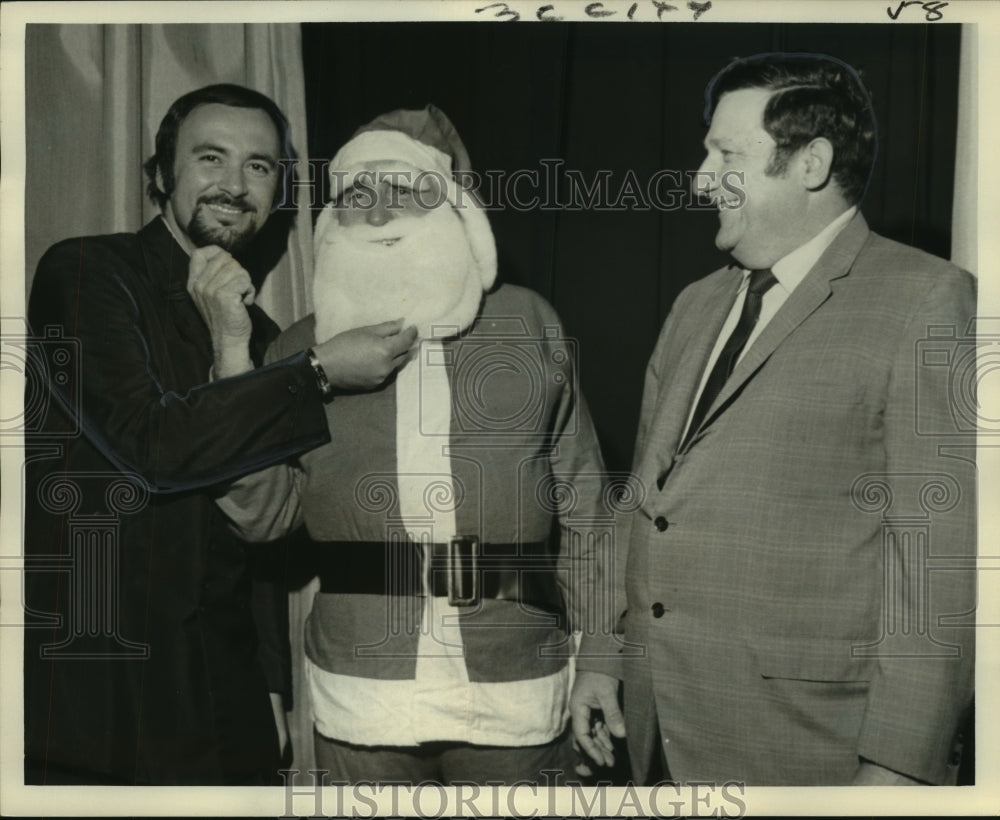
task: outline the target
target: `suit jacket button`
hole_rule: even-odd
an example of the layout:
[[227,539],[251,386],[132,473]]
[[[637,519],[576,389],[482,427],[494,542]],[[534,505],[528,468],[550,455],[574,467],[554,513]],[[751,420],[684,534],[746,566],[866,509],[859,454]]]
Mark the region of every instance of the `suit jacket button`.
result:
[[656,602],[651,606],[652,613],[654,618],[661,618],[666,610],[661,602]]
[[659,532],[663,532],[667,529],[669,525],[667,520],[662,516],[658,516],[654,521],[654,525]]

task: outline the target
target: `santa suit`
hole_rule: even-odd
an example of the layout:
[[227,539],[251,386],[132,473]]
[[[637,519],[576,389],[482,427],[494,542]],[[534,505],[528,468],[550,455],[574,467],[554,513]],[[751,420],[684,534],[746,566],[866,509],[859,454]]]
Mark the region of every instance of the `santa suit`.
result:
[[[222,504],[248,540],[275,539],[304,521],[310,537],[320,545],[322,586],[306,626],[306,654],[317,728],[325,736],[355,744],[405,746],[440,740],[523,747],[550,741],[564,730],[573,647],[572,630],[599,628],[594,602],[603,580],[599,570],[611,546],[611,522],[605,513],[603,467],[593,426],[579,390],[574,345],[563,337],[555,312],[539,295],[507,284],[486,295],[474,326],[456,338],[422,341],[418,354],[390,383],[376,391],[336,396],[325,408],[332,441],[287,464],[243,480]],[[312,315],[282,333],[268,354],[275,361],[315,344]],[[448,561],[445,556],[454,537],[463,538],[464,559]],[[469,555],[478,540],[476,567]]]

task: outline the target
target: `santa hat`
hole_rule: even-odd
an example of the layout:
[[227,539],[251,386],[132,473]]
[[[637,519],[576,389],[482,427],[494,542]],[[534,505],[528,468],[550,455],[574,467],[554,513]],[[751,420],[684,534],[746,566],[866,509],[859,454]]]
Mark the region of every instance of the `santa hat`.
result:
[[379,172],[404,172],[414,183],[422,172],[432,174],[440,184],[447,201],[461,218],[483,290],[488,290],[496,280],[497,258],[494,238],[485,212],[473,192],[458,185],[453,173],[471,171],[469,156],[455,128],[446,115],[432,104],[421,110],[396,110],[380,116],[357,130],[352,138],[335,154],[329,169],[332,200],[317,219],[314,244],[318,250],[324,240],[324,233],[336,222],[335,203],[364,174],[371,174],[375,162]]

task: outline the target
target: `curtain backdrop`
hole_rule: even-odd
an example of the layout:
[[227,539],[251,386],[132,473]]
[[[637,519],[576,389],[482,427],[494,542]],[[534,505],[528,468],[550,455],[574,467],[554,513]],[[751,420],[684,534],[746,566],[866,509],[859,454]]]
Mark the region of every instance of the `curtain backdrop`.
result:
[[958,118],[954,196],[954,208],[951,261],[978,275],[978,236],[977,225],[978,203],[978,101],[979,85],[977,76],[978,52],[977,29],[972,25],[964,25],[962,29],[958,105]]

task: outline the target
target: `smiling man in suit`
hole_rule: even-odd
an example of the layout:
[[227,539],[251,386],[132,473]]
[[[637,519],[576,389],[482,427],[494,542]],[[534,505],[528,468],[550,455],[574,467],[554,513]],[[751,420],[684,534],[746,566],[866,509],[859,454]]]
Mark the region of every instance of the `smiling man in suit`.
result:
[[[974,278],[944,261],[873,234],[858,210],[875,160],[876,128],[869,97],[855,71],[839,60],[816,55],[770,54],[734,61],[708,85],[706,157],[699,171],[720,211],[716,244],[737,262],[687,287],[674,304],[649,363],[634,461],[645,503],[617,529],[620,635],[584,639],[571,706],[576,740],[598,764],[612,762],[611,734],[627,737],[635,781],[741,781],[751,786],[949,783],[960,720],[971,699],[974,646],[967,615],[975,608],[975,468],[971,449],[946,445],[975,439],[957,435],[952,363],[973,348],[967,337],[976,302]],[[624,717],[617,706],[618,681],[624,681]]]

